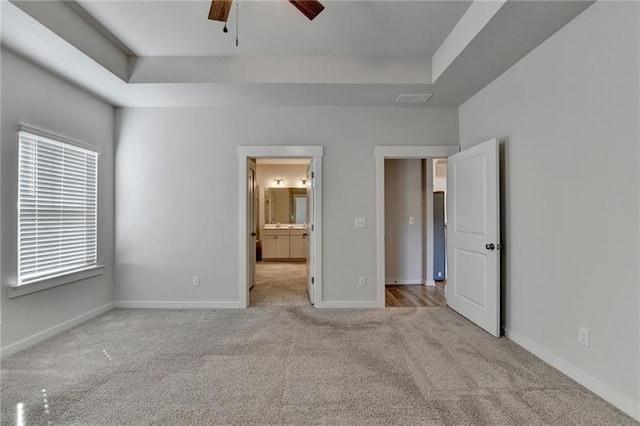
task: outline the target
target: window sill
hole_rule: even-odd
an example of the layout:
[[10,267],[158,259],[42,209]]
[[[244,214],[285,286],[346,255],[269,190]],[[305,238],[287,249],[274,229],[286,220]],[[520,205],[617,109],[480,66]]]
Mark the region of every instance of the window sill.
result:
[[17,286],[10,286],[8,290],[8,296],[10,299],[37,292],[85,279],[100,275],[103,273],[103,265],[98,265],[93,267],[79,271],[71,272],[67,274],[49,278]]

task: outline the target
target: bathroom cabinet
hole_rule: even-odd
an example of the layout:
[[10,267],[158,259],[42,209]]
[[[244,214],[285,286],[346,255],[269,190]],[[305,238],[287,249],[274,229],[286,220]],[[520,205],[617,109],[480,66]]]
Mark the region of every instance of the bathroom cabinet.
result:
[[262,228],[261,234],[262,248],[262,256],[265,261],[274,260],[297,260],[306,258],[306,229],[274,228]]
[[290,230],[290,258],[307,258],[307,241],[306,236],[308,231],[305,229],[296,230],[298,229]]

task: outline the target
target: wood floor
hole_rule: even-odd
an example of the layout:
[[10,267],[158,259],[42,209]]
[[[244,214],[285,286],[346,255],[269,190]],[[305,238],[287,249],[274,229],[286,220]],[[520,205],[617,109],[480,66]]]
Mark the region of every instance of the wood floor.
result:
[[437,282],[435,286],[415,285],[389,285],[385,286],[385,306],[390,307],[436,307],[446,305],[446,294],[445,292],[446,282]]

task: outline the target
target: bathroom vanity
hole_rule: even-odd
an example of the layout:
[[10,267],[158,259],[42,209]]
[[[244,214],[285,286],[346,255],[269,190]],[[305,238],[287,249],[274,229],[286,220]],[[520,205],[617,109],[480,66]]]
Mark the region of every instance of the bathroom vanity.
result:
[[280,227],[274,226],[266,226],[261,229],[262,253],[262,257],[264,261],[280,261],[305,260],[307,257],[307,236],[308,231],[305,225],[284,225]]

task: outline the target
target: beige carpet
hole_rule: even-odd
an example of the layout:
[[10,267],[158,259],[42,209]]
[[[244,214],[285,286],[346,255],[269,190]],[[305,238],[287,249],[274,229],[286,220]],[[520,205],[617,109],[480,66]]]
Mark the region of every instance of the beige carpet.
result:
[[320,311],[305,306],[240,310],[115,310],[2,361],[2,424],[14,424],[19,403],[24,425],[69,424],[79,425],[288,424],[314,424],[501,425],[590,425],[635,424],[631,419],[505,338],[496,340],[447,308],[395,308],[364,310]]

